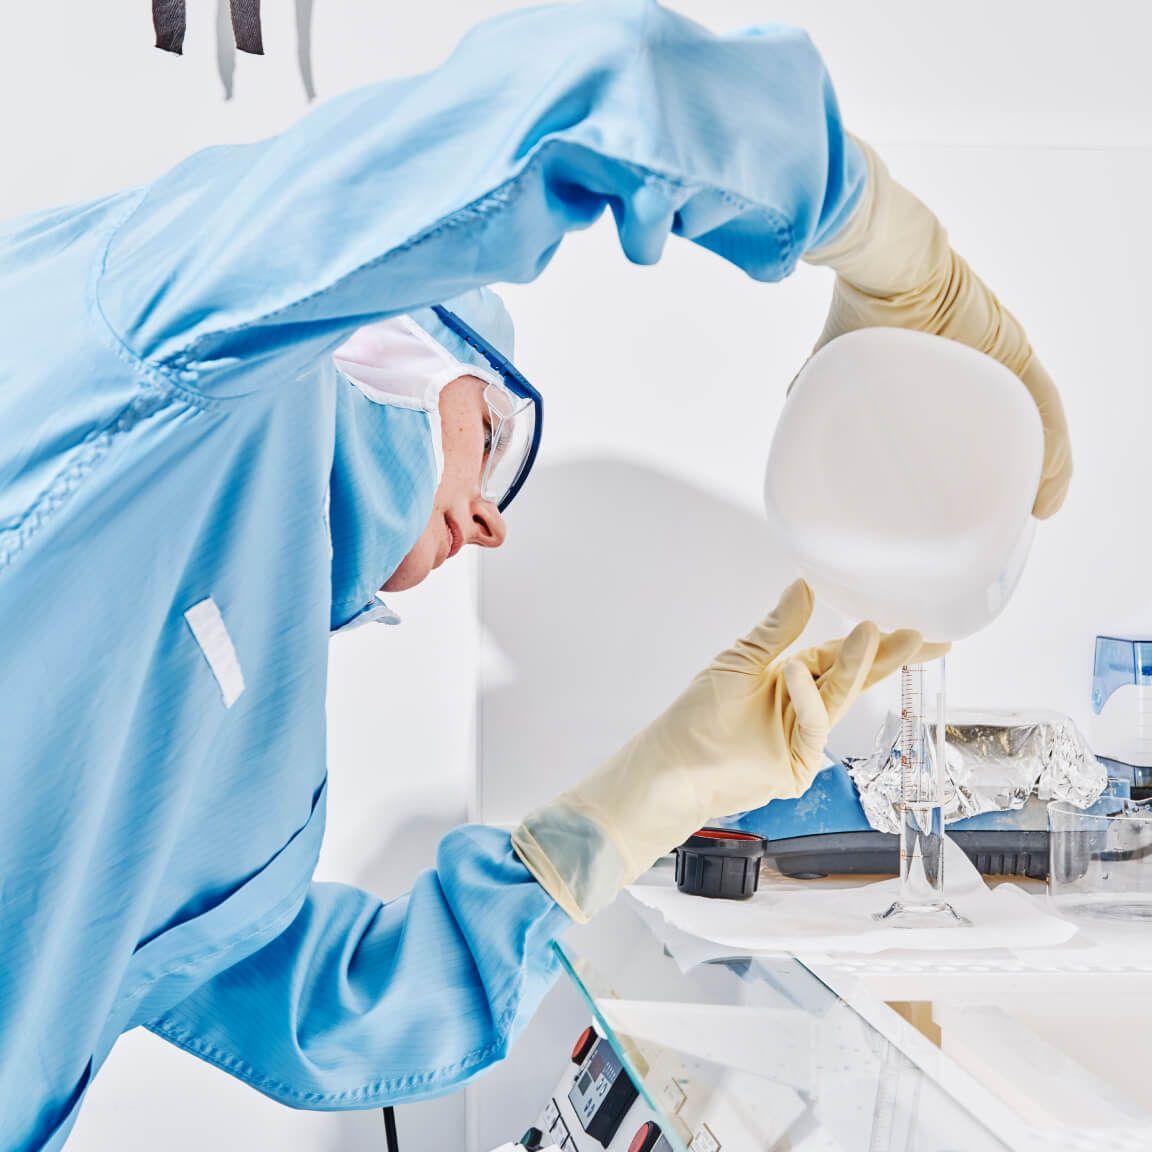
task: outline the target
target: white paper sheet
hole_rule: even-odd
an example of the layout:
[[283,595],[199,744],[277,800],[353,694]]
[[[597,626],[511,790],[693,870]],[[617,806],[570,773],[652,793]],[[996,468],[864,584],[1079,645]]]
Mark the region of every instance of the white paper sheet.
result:
[[[955,909],[971,922],[967,927],[901,929],[873,919],[875,913],[884,911],[900,893],[898,879],[834,890],[825,886],[799,891],[792,885],[779,892],[765,885],[751,901],[712,900],[684,895],[673,887],[637,885],[627,890],[636,901],[660,914],[669,925],[700,940],[721,946],[717,954],[734,949],[744,952],[833,953],[874,953],[891,949],[943,951],[986,949],[1021,949],[1053,947],[1068,941],[1078,930],[1074,924],[1047,912],[1044,902],[1007,883],[990,890],[960,848],[947,839],[945,857],[946,894]],[[696,961],[707,958],[708,948],[694,949]]]

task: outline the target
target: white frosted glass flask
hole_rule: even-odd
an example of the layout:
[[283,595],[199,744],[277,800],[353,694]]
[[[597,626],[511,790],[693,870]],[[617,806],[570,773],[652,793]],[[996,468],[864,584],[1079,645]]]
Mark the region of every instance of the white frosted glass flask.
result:
[[793,552],[796,565],[820,599],[853,620],[874,620],[881,628],[915,627],[929,640],[959,640],[984,628],[1001,612],[1014,591],[1030,549],[1035,523],[1031,513],[1043,465],[1043,432],[1036,406],[1019,378],[992,358],[945,338],[897,329],[868,328],[839,337],[814,354],[796,378],[775,431],[765,476],[766,511]]

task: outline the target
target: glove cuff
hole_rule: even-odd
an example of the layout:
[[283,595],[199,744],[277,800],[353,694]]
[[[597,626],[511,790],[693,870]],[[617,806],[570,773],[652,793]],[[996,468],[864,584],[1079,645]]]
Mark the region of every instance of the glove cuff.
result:
[[511,835],[513,849],[527,869],[563,910],[577,923],[585,923],[614,899],[621,888],[632,880],[624,861],[603,828],[561,799],[531,813]]

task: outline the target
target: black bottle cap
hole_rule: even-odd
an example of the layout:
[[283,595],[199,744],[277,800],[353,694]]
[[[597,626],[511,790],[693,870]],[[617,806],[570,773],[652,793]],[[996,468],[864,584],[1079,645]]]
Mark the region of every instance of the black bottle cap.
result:
[[715,898],[740,900],[749,899],[757,890],[760,866],[767,849],[767,841],[761,836],[724,828],[703,828],[676,849],[676,881],[678,889],[686,894]]

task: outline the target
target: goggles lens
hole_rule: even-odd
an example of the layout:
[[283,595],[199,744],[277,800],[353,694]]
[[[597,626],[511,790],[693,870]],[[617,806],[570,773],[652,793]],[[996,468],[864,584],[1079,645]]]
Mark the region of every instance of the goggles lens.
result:
[[530,398],[518,397],[502,386],[492,383],[487,385],[484,394],[489,420],[489,440],[481,483],[482,495],[503,510],[529,462],[532,448],[536,440],[537,405]]
[[441,305],[434,305],[432,309],[443,324],[480,354],[502,378],[503,383],[489,383],[484,393],[490,422],[489,435],[490,442],[481,479],[481,491],[485,498],[495,502],[502,513],[516,495],[533,466],[540,442],[542,427],[542,397],[509,361],[453,312]]

